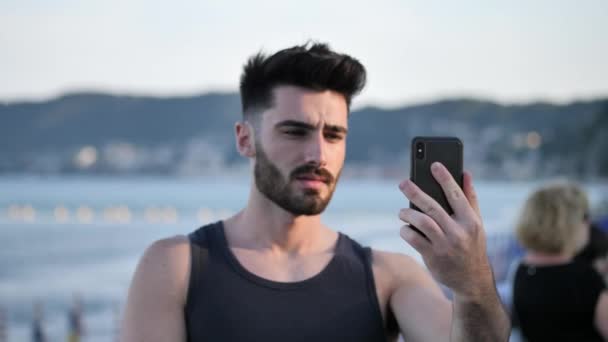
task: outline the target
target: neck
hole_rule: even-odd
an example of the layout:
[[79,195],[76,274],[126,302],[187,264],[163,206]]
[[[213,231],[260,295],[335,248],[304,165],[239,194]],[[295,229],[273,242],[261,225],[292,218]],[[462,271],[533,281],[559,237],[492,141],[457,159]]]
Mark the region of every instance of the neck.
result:
[[321,223],[320,215],[310,216],[296,216],[286,211],[257,191],[256,187],[252,187],[248,205],[241,211],[224,222],[228,239],[231,245],[235,247],[271,250],[278,253],[295,254],[304,254],[326,248],[327,243],[334,244],[337,234]]
[[529,251],[524,258],[524,260],[527,264],[536,265],[554,265],[565,264],[571,262],[573,257],[571,254],[567,253],[554,254],[550,254],[539,252]]

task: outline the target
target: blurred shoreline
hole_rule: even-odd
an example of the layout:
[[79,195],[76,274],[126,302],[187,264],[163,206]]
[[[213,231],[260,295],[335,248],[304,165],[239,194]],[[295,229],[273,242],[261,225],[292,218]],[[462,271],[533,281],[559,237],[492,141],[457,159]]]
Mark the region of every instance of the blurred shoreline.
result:
[[[188,178],[160,177],[18,176],[0,176],[0,306],[7,314],[9,341],[29,340],[33,302],[44,302],[45,326],[52,341],[63,339],[67,332],[67,315],[74,292],[82,296],[86,341],[112,341],[116,333],[116,318],[123,304],[132,274],[138,259],[149,244],[158,239],[177,234],[187,234],[204,224],[225,218],[245,205],[250,181],[248,177]],[[340,182],[331,203],[323,217],[326,224],[373,248],[408,254],[420,262],[419,255],[399,238],[398,210],[409,204],[399,191],[395,180],[380,178],[346,179]],[[527,182],[489,181],[479,180],[476,185],[488,238],[488,250],[498,281],[504,276],[514,252],[512,232],[516,217],[525,198],[541,181]],[[598,204],[608,192],[608,183],[582,183],[588,191],[593,204]]]

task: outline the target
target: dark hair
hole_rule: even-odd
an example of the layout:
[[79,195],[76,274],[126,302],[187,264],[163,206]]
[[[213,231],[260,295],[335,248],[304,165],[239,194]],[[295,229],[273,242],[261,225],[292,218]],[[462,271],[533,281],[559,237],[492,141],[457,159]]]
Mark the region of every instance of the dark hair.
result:
[[357,60],[350,56],[332,51],[327,44],[315,43],[311,45],[306,44],[281,50],[270,56],[267,56],[260,52],[250,58],[244,67],[240,82],[240,91],[243,115],[247,116],[254,110],[265,109],[272,106],[272,90],[278,85],[291,85],[319,91],[330,90],[335,91],[343,95],[349,107],[352,98],[364,88],[366,80],[366,72],[364,66]]

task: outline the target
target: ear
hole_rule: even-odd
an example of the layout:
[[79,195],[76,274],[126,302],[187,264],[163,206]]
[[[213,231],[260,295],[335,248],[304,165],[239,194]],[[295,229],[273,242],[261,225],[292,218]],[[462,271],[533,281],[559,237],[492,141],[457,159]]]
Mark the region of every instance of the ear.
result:
[[255,139],[253,126],[249,122],[245,121],[240,121],[235,124],[235,130],[236,146],[239,154],[245,157],[251,158],[255,157]]

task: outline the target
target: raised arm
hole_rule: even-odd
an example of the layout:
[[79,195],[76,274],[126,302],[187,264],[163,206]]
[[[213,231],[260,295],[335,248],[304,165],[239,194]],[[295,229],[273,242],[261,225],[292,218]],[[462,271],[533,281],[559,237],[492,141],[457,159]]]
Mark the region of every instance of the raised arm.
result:
[[404,193],[422,212],[407,208],[400,211],[400,218],[420,230],[426,238],[407,225],[402,228],[401,236],[420,253],[429,270],[437,280],[452,290],[454,296],[453,303],[450,341],[507,341],[510,333],[510,320],[498,296],[491,268],[486,251],[485,234],[477,201],[470,174],[465,173],[463,189],[461,189],[444,166],[438,163],[433,163],[432,173],[442,188],[454,212],[451,216],[434,200],[418,188],[415,184],[408,180],[401,183],[400,188]]
[[121,333],[121,342],[186,341],[184,314],[184,306],[186,298],[189,278],[190,256],[189,243],[186,237],[181,236],[157,241],[146,250],[137,267],[130,286]]
[[409,256],[373,250],[373,256],[374,276],[379,282],[380,291],[388,293],[388,303],[398,323],[400,331],[405,341],[445,341],[449,340],[452,311],[452,304],[445,296],[437,284],[425,269]]

